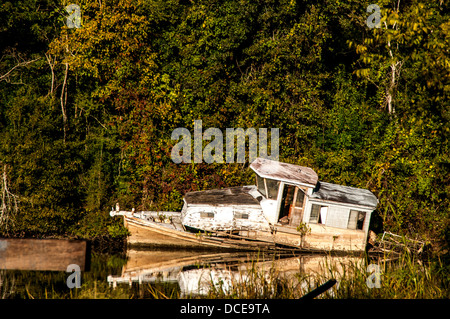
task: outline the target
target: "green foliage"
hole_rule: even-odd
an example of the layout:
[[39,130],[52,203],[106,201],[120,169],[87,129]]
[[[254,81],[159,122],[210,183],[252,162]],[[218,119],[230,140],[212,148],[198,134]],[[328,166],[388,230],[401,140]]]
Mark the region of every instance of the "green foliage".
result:
[[369,29],[366,24],[367,4],[355,0],[321,3],[310,1],[234,1],[122,0],[106,1],[80,0],[83,28],[69,30],[66,25],[65,1],[7,1],[0,9],[0,164],[8,166],[9,189],[19,199],[19,211],[0,230],[0,234],[13,236],[76,236],[86,238],[123,238],[124,228],[105,214],[118,200],[123,208],[181,210],[183,195],[189,191],[240,185],[255,182],[246,164],[174,164],[170,157],[172,147],[171,132],[179,126],[193,131],[193,120],[202,119],[204,128],[280,128],[280,160],[315,168],[321,180],[370,189],[379,197],[378,213],[385,229],[443,242],[449,222],[448,192],[449,78],[450,74],[448,4],[413,1],[393,5],[381,0],[382,28]]
[[311,231],[310,227],[306,224],[302,222],[297,226],[296,230],[300,233],[301,238],[302,237],[306,235],[311,232]]

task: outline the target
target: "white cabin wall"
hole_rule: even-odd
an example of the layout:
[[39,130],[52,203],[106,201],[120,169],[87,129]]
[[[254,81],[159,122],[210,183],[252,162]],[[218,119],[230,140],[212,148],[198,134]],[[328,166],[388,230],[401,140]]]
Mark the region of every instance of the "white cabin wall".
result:
[[279,219],[279,215],[280,215],[282,197],[284,189],[285,184],[284,182],[280,182],[280,183],[277,196],[276,204],[276,208],[274,214],[274,219],[273,223],[277,223]]
[[309,223],[310,216],[311,210],[311,204],[308,196],[305,196],[305,206],[303,217],[303,223]]
[[265,199],[264,197],[264,199],[260,201],[260,205],[265,216],[268,222],[272,223],[273,224],[277,222],[278,215],[277,208],[279,203],[275,200]]
[[[182,218],[183,225],[200,229],[204,230],[223,229],[232,229],[233,225],[233,212],[232,207],[226,207],[229,209],[225,209],[221,210],[219,207],[209,206],[208,205],[202,206],[191,206],[189,205],[186,210],[185,214]],[[201,217],[201,213],[214,213],[214,217]]]
[[351,210],[349,208],[335,205],[327,205],[329,208],[327,219],[325,223],[326,226],[341,228],[347,228],[350,211]]
[[[237,206],[239,207],[229,206],[210,206],[206,205],[204,206],[188,206],[185,215],[182,219],[183,225],[204,230],[212,231],[215,230],[237,230],[241,228],[255,230],[270,230],[268,222],[259,208],[247,207]],[[207,213],[209,212],[214,213],[214,217],[201,217],[202,212]],[[248,219],[240,218],[236,218],[236,214],[248,214]]]
[[[253,210],[238,208],[236,207],[234,210],[234,223],[235,229],[244,230],[248,229],[253,230],[266,230],[266,231],[270,230],[269,224],[263,213],[260,209],[251,209]],[[236,218],[240,214],[248,214],[248,219],[242,218]]]
[[185,215],[187,210],[187,206],[188,206],[184,198],[183,199],[183,204],[184,202],[181,212],[181,218],[183,219]]
[[359,211],[366,212],[366,218],[365,218],[362,231],[364,231],[366,239],[368,232],[372,210],[350,205],[346,205],[332,204],[328,202],[323,202],[315,200],[310,200],[307,196],[307,201],[305,204],[305,210],[303,218],[303,223],[309,223],[310,216],[312,205],[313,204],[324,206],[329,206],[328,210],[327,219],[325,222],[325,226],[334,227],[343,229],[347,229],[348,223],[348,219],[350,214],[350,210],[355,210]]

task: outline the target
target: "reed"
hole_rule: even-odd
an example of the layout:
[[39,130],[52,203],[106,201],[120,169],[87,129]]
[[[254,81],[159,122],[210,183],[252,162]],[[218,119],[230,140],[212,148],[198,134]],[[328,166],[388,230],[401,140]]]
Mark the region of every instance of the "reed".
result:
[[160,285],[148,284],[146,287],[146,292],[148,292],[150,298],[155,299],[179,299],[180,297],[180,293],[179,289],[178,289],[172,285],[164,284]]
[[425,299],[444,298],[448,298],[449,294],[448,283],[445,285],[445,277],[442,277],[443,273],[436,272],[437,266],[436,261],[428,262],[422,261],[414,256],[406,253],[399,256],[398,260],[392,261],[386,261],[381,259],[378,264],[380,267],[380,288],[369,288],[366,281],[369,275],[366,268],[356,268],[354,276],[347,276],[340,278],[339,287],[335,292],[335,298],[370,298],[393,299],[414,299],[421,298]]
[[[276,269],[275,265],[268,270],[259,268],[255,266],[250,267],[246,275],[235,281],[227,290],[216,284],[211,284],[211,289],[205,298],[236,298],[243,299],[247,298],[254,299],[266,298],[275,299],[286,299],[299,298],[332,278],[338,280],[336,285],[318,297],[324,299],[330,298],[337,299],[425,299],[450,298],[449,281],[449,268],[439,259],[432,261],[425,262],[412,255],[406,253],[401,255],[395,260],[383,258],[376,260],[370,260],[366,258],[363,262],[325,263],[321,272],[306,275],[299,272],[294,275],[287,276],[282,274]],[[380,272],[380,288],[370,287],[367,282],[372,273],[367,271],[370,264],[378,265]]]
[[15,294],[15,277],[11,276],[8,276],[5,270],[0,270],[0,299],[6,299]]
[[219,298],[222,299],[291,299],[301,297],[305,291],[305,281],[309,280],[308,276],[300,273],[290,274],[285,274],[279,270],[274,262],[269,266],[263,263],[263,266],[259,266],[261,261],[258,255],[258,259],[252,261],[243,268],[240,269],[238,276],[231,277],[231,284],[227,284],[223,281],[215,282],[210,282],[208,294],[196,297],[215,299]]

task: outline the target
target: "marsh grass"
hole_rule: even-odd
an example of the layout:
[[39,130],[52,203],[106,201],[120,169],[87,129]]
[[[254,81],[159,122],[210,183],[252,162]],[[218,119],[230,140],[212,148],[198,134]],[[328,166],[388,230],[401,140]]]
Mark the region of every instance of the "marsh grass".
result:
[[180,291],[178,287],[174,287],[174,285],[169,285],[165,284],[159,285],[150,284],[146,284],[146,288],[144,292],[148,293],[148,296],[153,299],[179,299],[180,297]]
[[211,282],[209,292],[201,298],[222,299],[292,299],[301,297],[305,290],[305,282],[309,281],[309,277],[300,273],[292,274],[285,274],[276,267],[274,260],[269,267],[266,263],[263,267],[259,265],[260,259],[253,260],[244,268],[240,268],[238,276],[232,276],[231,285],[226,284],[222,281],[216,282]]
[[[448,273],[439,270],[443,269],[443,265],[439,259],[432,261],[423,261],[415,256],[405,252],[395,259],[382,257],[377,260],[371,260],[365,259],[365,263],[347,265],[343,273],[338,272],[332,267],[328,268],[329,274],[335,277],[338,282],[337,286],[323,296],[325,298],[392,299],[425,299],[446,298],[450,297],[448,282]],[[375,278],[370,278],[373,273],[367,271],[370,264],[379,265],[379,288],[376,287],[370,288],[367,281],[371,281]]]
[[[366,258],[359,262],[352,261],[340,262],[325,262],[321,272],[309,274],[298,273],[287,276],[278,270],[274,265],[269,269],[262,269],[253,264],[239,280],[235,280],[227,290],[216,284],[211,284],[211,288],[206,298],[268,299],[286,299],[299,298],[331,279],[337,279],[336,285],[318,297],[322,299],[419,299],[450,298],[449,283],[449,266],[438,258],[432,261],[423,261],[408,253],[400,254],[395,260],[391,257],[383,256],[375,260]],[[366,281],[375,279],[369,277],[373,274],[367,271],[370,264],[379,265],[379,288],[370,288]]]
[[6,299],[8,298],[15,293],[15,277],[8,276],[5,270],[0,270],[0,299]]

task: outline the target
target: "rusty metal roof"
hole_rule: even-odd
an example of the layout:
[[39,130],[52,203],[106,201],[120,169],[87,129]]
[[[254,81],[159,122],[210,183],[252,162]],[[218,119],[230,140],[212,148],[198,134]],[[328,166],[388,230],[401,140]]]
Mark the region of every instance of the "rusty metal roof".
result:
[[323,182],[319,182],[313,193],[310,197],[312,199],[317,199],[343,203],[351,204],[368,207],[374,209],[375,209],[378,203],[377,197],[369,190]]
[[210,190],[189,192],[185,194],[184,199],[187,204],[204,204],[213,206],[222,205],[248,205],[250,206],[255,205],[259,207],[259,201],[250,195],[250,191],[255,190],[255,186],[241,186],[239,187],[234,187],[222,189],[214,189]]
[[250,168],[254,170],[260,177],[271,179],[278,180],[302,186],[315,187],[318,181],[318,176],[315,171],[310,168],[292,164],[284,163],[267,159],[262,158],[258,158],[250,164]]

